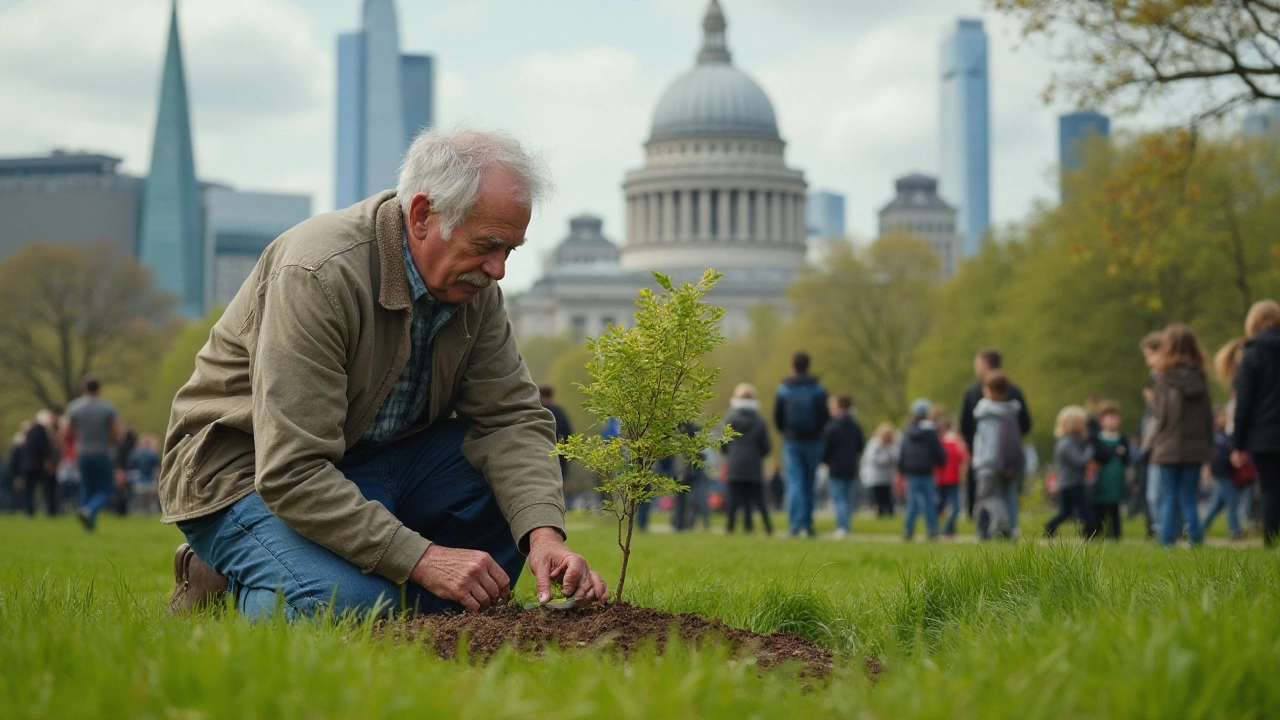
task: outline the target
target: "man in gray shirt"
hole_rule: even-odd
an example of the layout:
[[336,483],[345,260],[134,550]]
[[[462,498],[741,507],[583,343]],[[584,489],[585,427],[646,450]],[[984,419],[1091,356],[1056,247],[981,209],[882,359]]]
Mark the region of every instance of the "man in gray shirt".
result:
[[81,505],[78,516],[87,531],[95,530],[97,513],[107,505],[111,497],[113,475],[112,448],[120,432],[116,409],[112,403],[100,397],[100,384],[96,377],[86,376],[82,383],[83,395],[68,405],[63,421],[61,435],[64,444],[74,440],[78,467],[81,480]]

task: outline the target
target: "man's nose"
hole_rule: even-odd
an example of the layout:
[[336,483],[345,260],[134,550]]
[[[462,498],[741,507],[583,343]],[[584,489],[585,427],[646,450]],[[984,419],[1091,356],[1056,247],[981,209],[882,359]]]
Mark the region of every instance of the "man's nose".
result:
[[494,280],[499,281],[503,279],[505,275],[505,256],[493,256],[486,259],[481,267],[482,271]]

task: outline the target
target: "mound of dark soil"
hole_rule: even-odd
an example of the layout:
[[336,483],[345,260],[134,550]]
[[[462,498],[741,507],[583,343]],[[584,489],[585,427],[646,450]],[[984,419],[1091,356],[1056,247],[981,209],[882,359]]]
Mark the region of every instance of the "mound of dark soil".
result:
[[[786,633],[763,634],[728,626],[719,620],[688,614],[675,615],[619,602],[604,608],[595,607],[572,611],[526,610],[510,605],[479,613],[421,616],[385,627],[396,639],[429,643],[442,658],[454,657],[463,638],[467,638],[467,651],[472,658],[488,659],[504,645],[523,651],[537,651],[554,644],[563,649],[576,647],[602,647],[616,650],[627,656],[642,644],[651,644],[661,653],[673,635],[688,643],[717,639],[728,644],[737,656],[754,656],[760,666],[766,668],[793,661],[802,663],[806,675],[825,677],[834,666],[831,651],[797,635]],[[873,676],[878,671],[868,663]]]

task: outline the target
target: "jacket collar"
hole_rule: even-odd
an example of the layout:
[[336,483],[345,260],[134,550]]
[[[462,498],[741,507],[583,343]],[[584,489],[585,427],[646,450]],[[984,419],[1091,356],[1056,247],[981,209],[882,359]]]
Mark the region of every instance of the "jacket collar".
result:
[[381,285],[379,293],[379,303],[388,310],[404,310],[409,308],[411,303],[407,271],[404,256],[404,224],[398,196],[392,195],[378,206],[375,223],[376,241],[379,249]]

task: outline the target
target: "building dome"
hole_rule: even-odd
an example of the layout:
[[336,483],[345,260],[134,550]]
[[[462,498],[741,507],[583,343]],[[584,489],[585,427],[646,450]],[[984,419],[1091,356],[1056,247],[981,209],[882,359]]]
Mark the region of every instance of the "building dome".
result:
[[744,136],[777,139],[779,135],[772,105],[765,93],[749,76],[726,63],[700,64],[676,80],[666,91],[657,105],[653,119],[651,140],[662,140],[683,137],[708,136]]
[[704,41],[694,68],[677,79],[669,86],[656,106],[650,140],[666,140],[684,137],[722,136],[741,136],[779,139],[774,111],[769,98],[754,80],[734,67],[725,40],[726,22],[717,0],[712,0],[703,21]]

